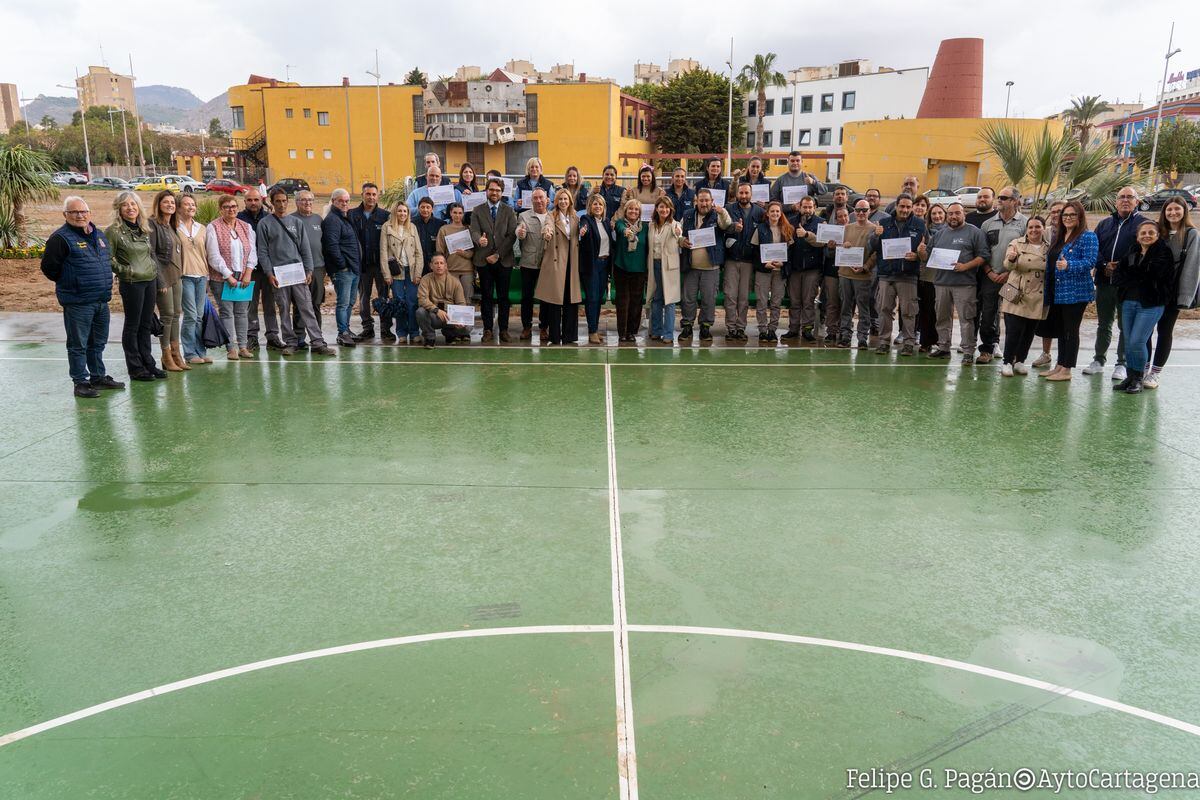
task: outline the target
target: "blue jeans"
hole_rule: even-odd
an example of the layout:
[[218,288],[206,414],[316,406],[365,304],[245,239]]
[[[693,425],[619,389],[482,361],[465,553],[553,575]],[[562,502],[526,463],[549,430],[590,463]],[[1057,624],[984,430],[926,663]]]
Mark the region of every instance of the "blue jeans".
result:
[[66,345],[70,376],[74,383],[85,383],[92,379],[100,379],[106,375],[102,354],[108,338],[110,314],[107,302],[68,304],[63,306],[64,323],[67,337]]
[[1125,342],[1125,360],[1128,370],[1144,373],[1148,357],[1148,339],[1164,312],[1164,306],[1144,307],[1137,301],[1127,300],[1121,304],[1121,327]]
[[331,277],[337,299],[335,314],[337,329],[339,334],[348,334],[350,330],[350,321],[353,305],[357,297],[357,289],[360,276],[347,268],[333,273]]
[[409,337],[421,335],[420,327],[416,319],[417,299],[418,286],[409,279],[409,273],[406,269],[404,277],[398,276],[394,277],[391,284],[392,297],[405,305],[407,311],[406,318],[397,318],[395,333],[397,337]]
[[205,290],[208,280],[204,277],[182,276],[182,296],[183,318],[181,330],[181,340],[185,359],[202,358],[205,350],[201,340],[201,326],[205,303]]
[[598,333],[598,328],[601,308],[608,296],[608,281],[609,275],[607,258],[596,258],[591,266],[590,274],[581,274],[584,296],[585,315],[589,334]]
[[673,339],[675,328],[675,303],[665,304],[664,299],[661,260],[655,260],[653,265],[655,285],[655,290],[651,299],[650,310],[650,330],[651,336],[657,336],[668,339]]

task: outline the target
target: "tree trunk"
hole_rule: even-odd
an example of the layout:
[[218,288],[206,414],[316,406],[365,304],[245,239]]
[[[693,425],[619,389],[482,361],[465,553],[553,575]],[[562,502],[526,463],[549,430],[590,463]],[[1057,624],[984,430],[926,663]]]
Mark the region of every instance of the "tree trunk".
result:
[[764,120],[766,101],[766,97],[765,86],[761,82],[758,91],[757,119],[756,132],[756,146],[755,151],[760,154],[763,152]]
[[28,240],[26,226],[26,218],[23,213],[23,202],[15,198],[12,202],[12,209],[13,217],[17,233],[17,246],[22,249],[28,245]]

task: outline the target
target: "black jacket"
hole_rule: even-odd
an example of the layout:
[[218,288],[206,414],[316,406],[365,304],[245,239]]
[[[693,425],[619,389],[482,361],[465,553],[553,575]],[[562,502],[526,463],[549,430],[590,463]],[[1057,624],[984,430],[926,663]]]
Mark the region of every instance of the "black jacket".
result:
[[423,221],[419,215],[413,217],[412,221],[417,230],[422,250],[425,271],[429,271],[429,263],[436,250],[436,240],[438,232],[442,226],[446,224],[445,221],[435,216],[431,216],[428,222]]
[[579,248],[579,266],[581,277],[587,278],[599,257],[599,249],[601,237],[606,237],[609,241],[609,253],[608,258],[610,265],[616,245],[615,233],[607,216],[598,223],[594,216],[588,214],[579,219],[581,226],[586,226],[587,232],[580,241]]
[[379,261],[380,251],[380,237],[382,226],[390,217],[389,213],[378,206],[368,215],[361,204],[349,212],[348,217],[355,230],[362,251],[362,274],[367,275],[377,274],[381,272]]
[[[361,274],[361,247],[354,227],[346,215],[334,206],[322,221],[322,251],[327,273],[332,274],[345,270],[349,270],[356,274]],[[375,256],[378,258],[378,247]]]
[[765,215],[761,207],[752,204],[744,210],[739,203],[735,202],[725,207],[735,225],[739,220],[744,224],[741,233],[736,232],[736,227],[724,232],[725,237],[735,239],[735,243],[727,250],[727,258],[737,261],[754,263],[756,261],[758,248],[751,243],[756,227],[765,221]]
[[1174,305],[1176,292],[1174,259],[1168,245],[1160,239],[1143,254],[1140,244],[1135,243],[1128,254],[1119,263],[1111,279],[1112,285],[1118,287],[1121,300],[1135,299],[1145,308]]

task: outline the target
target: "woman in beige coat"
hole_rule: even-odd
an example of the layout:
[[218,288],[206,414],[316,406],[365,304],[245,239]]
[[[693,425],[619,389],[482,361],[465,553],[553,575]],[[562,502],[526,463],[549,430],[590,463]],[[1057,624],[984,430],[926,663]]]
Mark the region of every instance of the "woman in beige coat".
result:
[[[652,218],[648,225],[647,269],[648,273],[647,295],[650,306],[650,340],[673,345],[675,332],[675,304],[679,302],[681,290],[680,253],[679,243],[683,236],[681,225],[674,218],[674,204],[665,196],[656,201]],[[626,212],[632,212],[633,208],[629,205]]]
[[574,210],[574,199],[568,191],[556,194],[553,210],[548,214],[542,234],[544,242],[542,258],[534,296],[538,300],[545,315],[550,345],[575,344],[578,338],[578,305],[581,301],[581,289],[579,269],[579,232],[578,218]]
[[1005,321],[1005,337],[1001,375],[1007,377],[1029,373],[1025,363],[1039,323],[1048,313],[1043,301],[1046,261],[1049,245],[1045,238],[1045,226],[1041,217],[1035,216],[1028,220],[1025,236],[1015,239],[1006,250],[1005,265],[1009,271],[1007,281],[1001,290],[1001,308]]
[[388,221],[383,225],[380,236],[380,262],[383,276],[395,300],[402,303],[407,312],[405,320],[397,319],[396,335],[398,343],[407,343],[419,335],[419,329],[415,317],[416,313],[418,286],[424,270],[424,258],[418,232],[410,217],[410,210],[403,201],[395,206]]

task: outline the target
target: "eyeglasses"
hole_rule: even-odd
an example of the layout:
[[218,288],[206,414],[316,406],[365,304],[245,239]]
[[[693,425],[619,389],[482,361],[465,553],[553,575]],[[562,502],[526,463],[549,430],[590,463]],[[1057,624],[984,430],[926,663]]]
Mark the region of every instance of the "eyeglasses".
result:
[[85,215],[90,213],[91,210],[86,209],[82,210],[70,210],[65,213],[72,215]]
[[853,210],[857,213],[869,213],[870,209],[868,208],[856,208]]
[[1060,214],[1060,217],[1064,219],[1069,218],[1077,218],[1078,214],[1075,212],[1064,212]]
[[1013,196],[1002,195],[997,198],[1000,200],[1004,200],[1009,201],[1017,199],[1017,198]]

